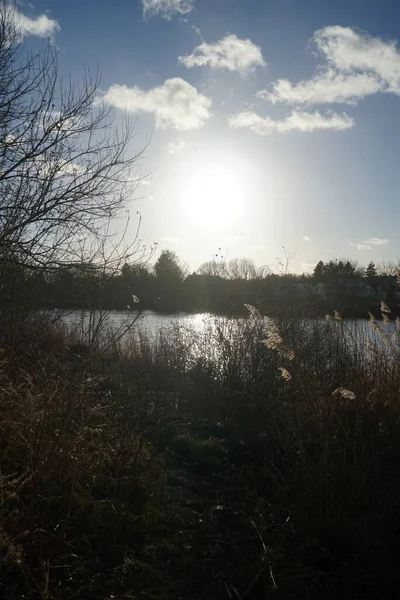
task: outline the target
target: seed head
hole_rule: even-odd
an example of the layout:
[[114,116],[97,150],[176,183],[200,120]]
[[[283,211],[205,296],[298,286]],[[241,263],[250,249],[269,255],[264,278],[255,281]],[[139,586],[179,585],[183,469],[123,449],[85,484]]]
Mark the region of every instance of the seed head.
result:
[[246,304],[244,305],[248,311],[249,315],[250,318],[255,319],[260,319],[261,317],[260,312],[253,306],[249,304]]
[[354,400],[356,397],[354,393],[354,392],[343,387],[339,387],[341,388],[337,388],[332,394],[332,396],[336,396],[340,395],[344,398]]
[[291,374],[290,373],[287,369],[283,367],[279,367],[280,372],[281,370],[281,375],[283,379],[287,382],[289,382],[292,378]]

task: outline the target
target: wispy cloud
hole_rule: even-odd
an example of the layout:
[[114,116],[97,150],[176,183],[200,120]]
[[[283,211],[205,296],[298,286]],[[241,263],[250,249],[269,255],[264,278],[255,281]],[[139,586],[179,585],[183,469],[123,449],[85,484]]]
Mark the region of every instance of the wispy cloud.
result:
[[168,143],[166,147],[167,153],[171,155],[178,154],[184,149],[186,145],[184,141],[180,141],[174,142],[172,141]]
[[141,112],[146,112],[154,115],[157,128],[173,128],[179,130],[187,130],[200,128],[211,115],[210,109],[212,102],[210,98],[198,92],[196,88],[181,78],[166,79],[164,84],[146,91],[136,86],[132,87],[116,84],[111,86],[102,98],[105,103],[125,111],[134,113]]
[[389,240],[385,238],[370,237],[363,243],[370,244],[376,246],[385,246],[389,245]]
[[375,247],[380,246],[388,246],[389,244],[389,240],[385,238],[370,237],[366,240],[365,240],[361,243],[357,244],[357,249],[360,250],[372,250],[374,246]]
[[193,0],[142,0],[143,14],[145,17],[152,16],[160,16],[165,19],[170,20],[175,15],[184,15],[189,13],[193,10],[194,6]]
[[263,99],[266,99],[273,103],[282,102],[289,104],[302,104],[311,105],[315,104],[336,103],[356,104],[359,100],[367,96],[381,91],[382,87],[381,82],[374,76],[366,73],[348,74],[338,73],[330,68],[324,73],[318,74],[310,80],[292,84],[289,80],[281,79],[273,83],[271,91],[265,90],[258,92],[257,96]]
[[243,128],[248,128],[258,135],[269,135],[274,132],[281,133],[288,133],[293,131],[308,132],[312,132],[318,130],[344,130],[350,128],[354,125],[354,121],[350,116],[345,113],[340,115],[334,112],[330,111],[324,116],[318,112],[311,113],[299,111],[294,111],[283,120],[275,120],[268,117],[263,117],[252,111],[245,111],[229,117],[228,122],[230,127],[234,129]]
[[303,241],[307,242],[311,242],[313,240],[308,236],[307,235],[302,238],[303,240]]
[[39,15],[35,17],[29,17],[17,10],[17,7],[10,7],[8,12],[17,30],[21,35],[21,37],[34,36],[44,38],[53,38],[57,32],[62,29],[56,20],[50,18],[44,14]]
[[179,244],[180,242],[179,238],[172,236],[165,236],[160,239],[160,242],[164,243]]
[[378,37],[372,37],[367,33],[357,31],[349,27],[331,26],[319,30],[314,34],[313,39],[318,54],[325,62],[320,66],[316,75],[309,80],[305,80],[295,84],[286,79],[281,79],[271,84],[270,90],[259,91],[258,96],[267,99],[273,103],[280,102],[291,104],[310,104],[338,103],[355,104],[363,98],[379,92],[393,93],[400,96],[400,54],[395,41],[385,41]]
[[266,66],[260,47],[256,45],[249,39],[241,39],[234,35],[227,35],[215,44],[211,44],[204,42],[194,49],[192,54],[179,57],[179,61],[188,68],[199,66],[208,66],[215,69],[226,69],[230,71],[238,71],[244,73],[252,72],[257,66]]

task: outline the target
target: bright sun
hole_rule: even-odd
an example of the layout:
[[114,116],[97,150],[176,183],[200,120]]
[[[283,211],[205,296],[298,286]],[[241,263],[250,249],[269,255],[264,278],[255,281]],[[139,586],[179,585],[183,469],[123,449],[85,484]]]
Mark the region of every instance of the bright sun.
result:
[[196,172],[190,174],[184,187],[184,198],[185,204],[191,217],[202,224],[216,225],[231,224],[239,219],[243,209],[245,196],[244,183],[232,167],[222,163],[211,162],[203,164]]

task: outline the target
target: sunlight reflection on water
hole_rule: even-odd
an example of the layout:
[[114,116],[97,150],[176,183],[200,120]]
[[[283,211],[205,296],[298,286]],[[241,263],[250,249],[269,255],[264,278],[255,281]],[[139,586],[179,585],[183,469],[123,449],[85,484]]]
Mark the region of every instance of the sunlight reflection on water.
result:
[[[145,333],[151,337],[156,337],[161,330],[167,330],[180,326],[189,327],[200,333],[206,329],[215,319],[214,315],[207,313],[190,314],[186,313],[178,313],[171,315],[164,315],[150,311],[113,311],[102,315],[104,319],[104,325],[110,327],[115,330],[119,328],[128,327],[132,324],[135,329]],[[61,316],[64,323],[73,327],[88,327],[92,319],[97,320],[100,318],[100,313],[92,313],[89,311],[65,311]]]
[[[235,323],[240,323],[244,318],[237,317],[229,319],[208,313],[178,313],[171,315],[165,315],[149,311],[113,311],[102,315],[104,319],[103,326],[114,331],[130,330],[130,334],[138,338],[143,335],[150,339],[155,339],[161,334],[167,334],[179,328],[181,334],[191,331],[196,333],[204,355],[210,356],[214,351],[210,347],[219,324],[230,322],[232,324],[231,335],[235,329]],[[400,350],[400,345],[396,331],[396,322],[392,320],[389,326],[379,322],[383,336],[376,332],[368,319],[346,319],[341,322],[333,323],[333,326],[344,327],[348,337],[358,348],[367,346],[368,340],[383,350],[389,344],[395,349]],[[84,337],[86,330],[99,321],[100,313],[85,311],[64,311],[61,315],[62,321]],[[201,353],[199,348],[197,354]],[[321,319],[321,323],[326,322]]]

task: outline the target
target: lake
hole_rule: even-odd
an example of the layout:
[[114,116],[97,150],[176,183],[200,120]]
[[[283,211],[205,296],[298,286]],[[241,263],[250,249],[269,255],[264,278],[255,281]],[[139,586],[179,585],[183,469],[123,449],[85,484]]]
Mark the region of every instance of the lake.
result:
[[[199,313],[195,314],[181,313],[166,315],[149,311],[113,311],[103,314],[96,312],[74,310],[58,312],[63,322],[79,333],[84,338],[87,331],[94,328],[100,319],[106,328],[122,334],[126,331],[132,329],[136,332],[145,334],[149,337],[156,337],[160,332],[177,327],[194,330],[198,333],[207,332],[214,328],[216,321],[224,319],[224,317],[218,317],[210,313]],[[369,339],[379,345],[383,345],[382,336],[376,333],[368,319],[346,319],[342,322],[352,337],[360,341],[365,341]],[[390,325],[384,325],[382,321],[378,323],[386,336],[395,347],[399,348],[396,330],[396,321],[391,321]],[[332,326],[341,326],[340,322],[335,322]],[[234,321],[240,321],[242,317],[235,317]]]
[[209,313],[200,313],[196,314],[182,313],[178,313],[170,315],[165,315],[149,311],[113,311],[103,314],[96,312],[73,310],[75,311],[68,311],[58,312],[63,322],[70,326],[77,331],[83,332],[89,328],[94,326],[102,319],[102,324],[107,327],[115,331],[120,331],[133,328],[138,331],[146,333],[149,337],[155,337],[162,330],[173,328],[177,326],[182,326],[194,329],[199,333],[206,329],[214,320],[215,316]]

